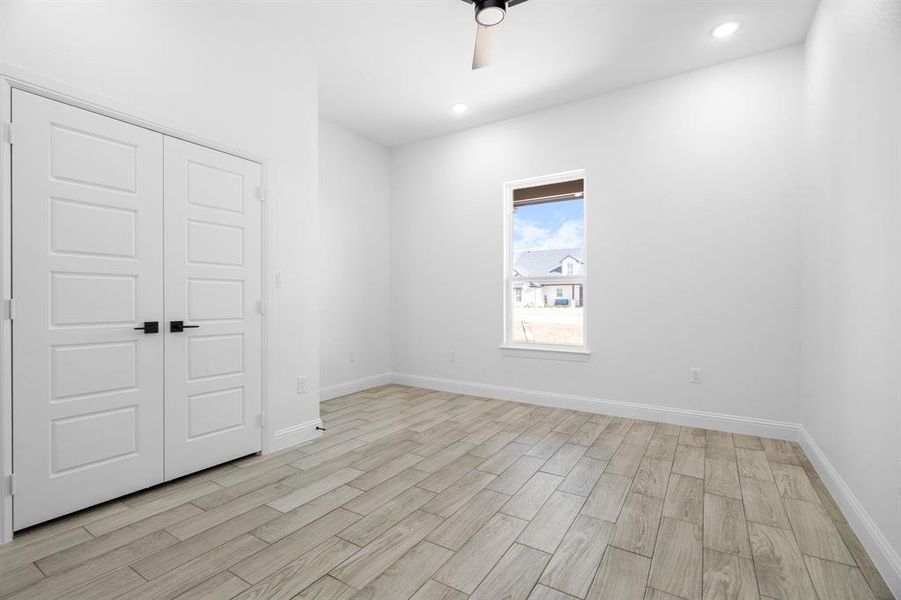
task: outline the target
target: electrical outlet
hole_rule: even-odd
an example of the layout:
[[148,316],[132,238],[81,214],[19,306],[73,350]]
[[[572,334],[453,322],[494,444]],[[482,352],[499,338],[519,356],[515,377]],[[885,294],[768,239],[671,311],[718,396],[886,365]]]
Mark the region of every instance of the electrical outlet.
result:
[[694,368],[690,368],[690,380],[692,384],[701,384],[703,377],[703,373],[701,368],[696,368],[692,367]]
[[355,363],[356,361],[356,351],[352,349],[349,352],[348,358],[350,363]]
[[456,354],[455,350],[451,350],[449,354],[449,358],[450,362],[456,362]]
[[282,286],[282,274],[280,271],[276,271],[273,277],[274,287],[279,288],[283,287]]
[[307,377],[297,377],[297,394],[303,394],[307,392]]

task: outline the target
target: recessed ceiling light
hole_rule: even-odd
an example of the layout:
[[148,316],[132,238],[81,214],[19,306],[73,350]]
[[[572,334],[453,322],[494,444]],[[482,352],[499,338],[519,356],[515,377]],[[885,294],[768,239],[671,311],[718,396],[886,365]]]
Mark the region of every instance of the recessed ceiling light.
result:
[[721,24],[715,28],[710,33],[710,35],[715,38],[724,38],[732,35],[738,31],[741,27],[741,23],[737,21],[730,21]]
[[456,103],[451,106],[452,111],[457,114],[461,114],[465,113],[468,109],[467,105],[460,103]]

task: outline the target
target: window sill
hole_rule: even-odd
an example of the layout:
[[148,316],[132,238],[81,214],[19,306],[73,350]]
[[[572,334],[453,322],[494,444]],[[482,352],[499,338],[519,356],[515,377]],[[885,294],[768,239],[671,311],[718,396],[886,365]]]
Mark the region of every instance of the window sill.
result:
[[590,358],[590,351],[586,348],[577,348],[571,349],[567,348],[537,347],[505,345],[499,347],[503,356],[511,357],[539,359],[558,360],[576,362],[587,362]]

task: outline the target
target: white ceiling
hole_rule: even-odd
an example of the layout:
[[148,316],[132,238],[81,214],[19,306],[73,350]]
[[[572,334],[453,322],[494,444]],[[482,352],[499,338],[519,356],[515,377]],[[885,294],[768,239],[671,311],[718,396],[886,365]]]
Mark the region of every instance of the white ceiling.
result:
[[[532,0],[510,9],[499,29],[492,66],[475,72],[470,70],[474,33],[473,8],[460,0],[333,0],[305,4],[304,19],[319,62],[321,113],[325,118],[389,147],[515,116],[698,68],[784,47],[804,40],[816,6],[816,0]],[[733,19],[742,21],[744,27],[733,37],[718,41],[707,34],[714,26]],[[460,117],[448,108],[457,101],[469,105],[469,111]]]

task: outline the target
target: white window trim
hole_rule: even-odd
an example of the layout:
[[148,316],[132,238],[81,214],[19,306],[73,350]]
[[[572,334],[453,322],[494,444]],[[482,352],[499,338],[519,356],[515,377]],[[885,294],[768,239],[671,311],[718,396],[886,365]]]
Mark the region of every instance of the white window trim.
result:
[[[546,358],[562,360],[587,361],[590,355],[589,336],[589,307],[585,300],[588,295],[588,269],[583,268],[580,274],[532,278],[518,277],[511,275],[513,268],[513,193],[515,189],[563,182],[583,178],[584,184],[583,198],[588,199],[588,183],[585,170],[581,169],[543,176],[506,182],[503,186],[504,242],[504,255],[502,280],[503,290],[503,338],[499,347],[503,355],[513,357]],[[531,281],[560,283],[560,277],[570,282],[576,278],[583,287],[582,299],[583,321],[583,346],[577,346],[513,343],[513,283],[520,281]],[[585,243],[583,247],[583,265],[589,265],[588,246],[588,201],[583,201],[583,234]]]
[[577,362],[585,362],[589,360],[590,356],[590,352],[580,347],[539,345],[535,344],[529,345],[518,344],[514,345],[504,345],[500,346],[500,351],[503,356],[518,358],[531,358]]

